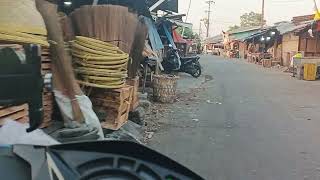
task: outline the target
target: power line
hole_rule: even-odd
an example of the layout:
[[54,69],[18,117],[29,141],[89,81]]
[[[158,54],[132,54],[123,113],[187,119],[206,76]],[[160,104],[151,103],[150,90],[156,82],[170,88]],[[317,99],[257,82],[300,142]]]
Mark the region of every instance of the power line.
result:
[[212,0],[207,1],[205,2],[208,3],[208,9],[207,14],[208,12],[207,17],[207,30],[206,37],[209,37],[210,26],[210,22],[211,8],[211,4],[212,4],[216,3]]
[[189,3],[187,12],[185,20],[186,23],[188,18],[188,17],[191,6],[191,0],[189,0]]
[[264,17],[265,13],[264,15],[265,11],[265,0],[262,0],[262,10],[261,23],[261,28],[263,28],[264,24]]
[[[187,12],[185,20],[186,23],[188,18],[188,17],[191,5],[191,0],[189,0],[189,3]],[[185,31],[185,27],[183,27],[182,34],[182,38],[184,35]]]

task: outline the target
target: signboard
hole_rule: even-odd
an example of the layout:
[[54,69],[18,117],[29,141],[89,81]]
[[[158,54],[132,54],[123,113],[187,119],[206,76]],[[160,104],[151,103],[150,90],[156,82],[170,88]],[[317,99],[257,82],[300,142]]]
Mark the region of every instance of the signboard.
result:
[[[162,3],[159,7],[158,7],[153,11],[159,10],[166,11],[170,11],[178,13],[178,0],[166,0],[166,1]],[[147,3],[149,7],[150,7],[155,4],[155,3],[159,1],[160,0],[147,0]]]

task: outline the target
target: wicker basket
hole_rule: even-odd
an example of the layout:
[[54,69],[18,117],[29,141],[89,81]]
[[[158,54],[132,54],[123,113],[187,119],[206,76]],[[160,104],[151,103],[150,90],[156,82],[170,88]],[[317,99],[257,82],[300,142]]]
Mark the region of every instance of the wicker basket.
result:
[[179,77],[171,75],[154,75],[153,78],[153,92],[154,100],[158,102],[167,103],[172,103],[175,101],[177,85],[177,81],[179,78]]

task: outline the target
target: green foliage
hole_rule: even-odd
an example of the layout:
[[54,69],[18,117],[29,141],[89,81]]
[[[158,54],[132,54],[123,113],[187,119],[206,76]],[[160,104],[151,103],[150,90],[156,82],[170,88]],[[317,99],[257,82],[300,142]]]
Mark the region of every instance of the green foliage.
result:
[[240,15],[241,24],[240,22],[241,27],[248,27],[257,26],[261,25],[262,15],[263,14],[252,12],[248,13],[246,13],[241,16]]
[[229,26],[228,32],[229,31],[231,31],[236,30],[240,28],[240,26],[236,25],[232,26]]
[[251,13],[246,13],[241,16],[240,15],[240,19],[241,21],[240,26],[236,25],[232,26],[229,27],[228,31],[232,31],[238,29],[242,27],[247,27],[260,26],[261,24],[262,14],[257,13],[253,12],[249,12]]
[[184,35],[183,32],[183,27],[179,27],[178,26],[177,31],[181,36],[183,33],[183,38],[190,39],[194,39],[195,38],[195,34],[193,32],[190,28],[184,28]]

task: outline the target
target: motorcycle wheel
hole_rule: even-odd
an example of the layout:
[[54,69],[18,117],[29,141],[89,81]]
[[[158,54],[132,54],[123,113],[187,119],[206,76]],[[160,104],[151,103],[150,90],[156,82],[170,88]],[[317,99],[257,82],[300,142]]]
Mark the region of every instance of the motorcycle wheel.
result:
[[197,78],[201,76],[201,72],[202,73],[200,64],[195,64],[194,67],[194,69],[192,73],[190,74],[194,77]]

